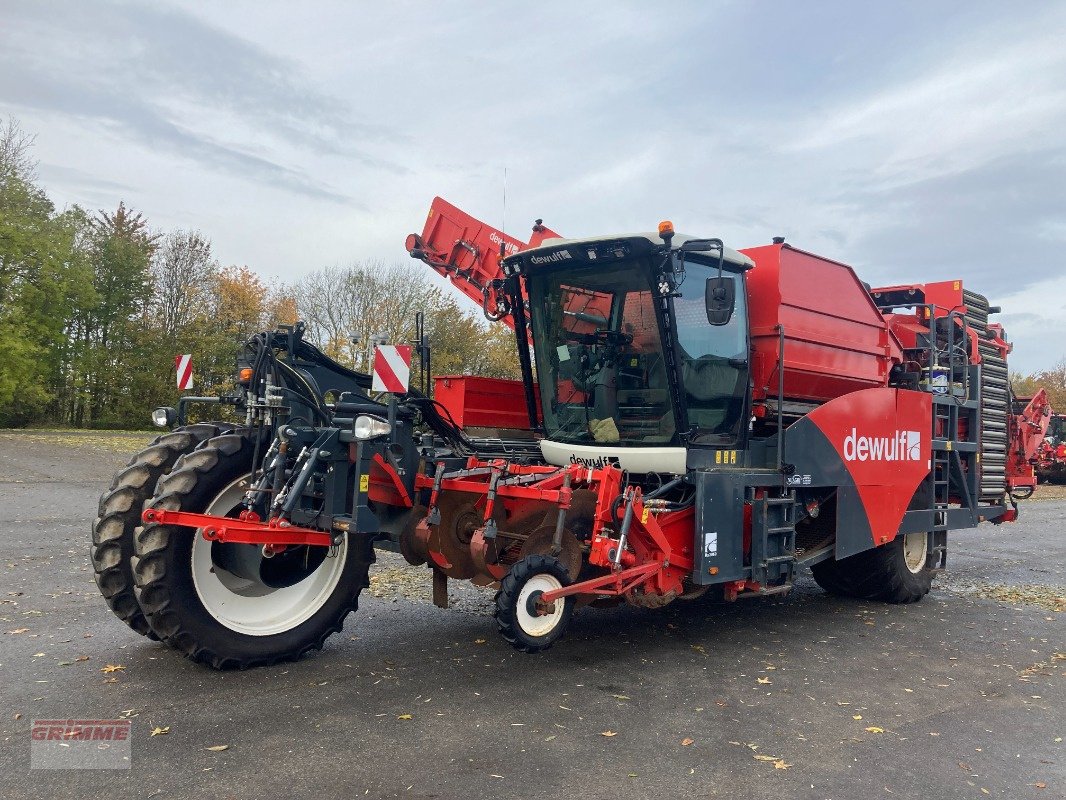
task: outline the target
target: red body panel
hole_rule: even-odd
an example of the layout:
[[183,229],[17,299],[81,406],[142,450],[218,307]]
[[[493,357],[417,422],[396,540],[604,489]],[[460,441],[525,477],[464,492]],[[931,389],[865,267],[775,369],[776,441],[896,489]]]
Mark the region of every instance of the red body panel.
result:
[[[405,246],[410,254],[421,259],[477,304],[491,311],[496,308],[497,293],[492,286],[493,281],[503,276],[498,263],[501,249],[508,254],[541,244],[545,239],[559,237],[556,233],[538,223],[534,228],[529,242],[525,243],[471,216],[439,197],[434,197],[422,235],[409,235]],[[509,326],[513,325],[509,315],[503,315],[500,320]]]
[[529,430],[529,418],[525,403],[524,385],[522,381],[470,376],[437,376],[434,380],[434,398],[445,407],[456,424],[463,428],[472,427],[498,428],[516,430]]
[[808,416],[833,446],[854,484],[868,518],[874,545],[880,545],[895,538],[909,503],[920,483],[929,474],[931,445],[929,422],[932,415],[932,400],[929,393],[887,388],[860,391],[833,400],[812,411]]
[[777,393],[778,325],[783,326],[785,337],[785,369],[784,390],[785,398],[821,402],[858,390],[886,385],[890,368],[902,359],[901,349],[882,316],[851,267],[783,244],[773,244],[740,251],[754,260],[756,266],[748,275],[747,284],[753,353],[752,371],[756,401]]

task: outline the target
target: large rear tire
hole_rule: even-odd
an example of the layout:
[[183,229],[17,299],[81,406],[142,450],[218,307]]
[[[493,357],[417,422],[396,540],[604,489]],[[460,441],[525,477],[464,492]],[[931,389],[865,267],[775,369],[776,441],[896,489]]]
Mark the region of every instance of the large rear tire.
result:
[[868,550],[838,561],[830,559],[812,566],[812,572],[817,583],[828,592],[836,595],[901,604],[920,601],[930,590],[935,571],[932,567],[933,561],[927,551],[927,533],[912,533],[899,536],[887,544]]
[[233,429],[223,423],[201,423],[182,427],[159,436],[146,448],[132,457],[125,468],[116,475],[110,487],[100,498],[97,516],[93,523],[90,556],[97,584],[108,605],[117,617],[138,633],[156,639],[135,596],[131,559],[134,553],[135,530],[141,525],[141,514],[145,502],[153,496],[158,480],[170,471],[181,455],[191,451],[208,439]]
[[[152,629],[160,638],[193,660],[219,669],[246,668],[299,659],[309,651],[321,649],[326,638],[341,630],[346,615],[357,608],[359,592],[368,584],[368,570],[375,557],[370,535],[350,534],[328,554],[321,547],[296,547],[266,560],[258,546],[209,542],[191,528],[154,523],[143,526],[136,539],[136,556],[133,563],[138,598]],[[254,440],[244,435],[223,435],[180,459],[171,474],[161,481],[151,507],[227,516],[238,510],[252,467]]]

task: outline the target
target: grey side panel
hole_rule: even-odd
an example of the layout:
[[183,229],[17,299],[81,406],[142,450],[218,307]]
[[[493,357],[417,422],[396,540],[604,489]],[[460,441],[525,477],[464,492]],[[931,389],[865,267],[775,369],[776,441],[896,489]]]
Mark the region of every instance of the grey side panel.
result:
[[[745,578],[744,555],[744,495],[745,475],[740,472],[692,472],[696,488],[695,564],[693,582],[699,584],[709,584]],[[718,567],[717,575],[710,575],[710,567]]]
[[785,431],[784,462],[796,468],[791,480],[799,479],[795,486],[837,487],[837,517],[835,555],[840,559],[875,547],[871,526],[864,506],[853,479],[838,452],[818,427],[807,418],[802,418]]

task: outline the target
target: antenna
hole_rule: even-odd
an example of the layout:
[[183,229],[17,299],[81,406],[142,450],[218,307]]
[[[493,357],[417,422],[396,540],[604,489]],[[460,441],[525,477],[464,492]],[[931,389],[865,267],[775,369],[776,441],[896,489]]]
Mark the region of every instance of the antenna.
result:
[[506,234],[506,217],[507,195],[507,167],[504,165],[503,172],[503,215],[501,232]]

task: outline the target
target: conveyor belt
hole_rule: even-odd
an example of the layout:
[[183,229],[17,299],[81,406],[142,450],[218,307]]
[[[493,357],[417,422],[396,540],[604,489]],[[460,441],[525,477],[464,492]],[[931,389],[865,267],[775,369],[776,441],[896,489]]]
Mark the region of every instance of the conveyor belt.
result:
[[1002,500],[1006,492],[1006,466],[1008,442],[1008,423],[1010,392],[1007,363],[996,348],[987,338],[989,304],[986,297],[964,290],[963,297],[967,306],[966,323],[978,333],[979,342],[978,347],[981,358],[980,379],[980,394],[981,402],[980,425],[981,461],[980,500],[984,502],[997,502]]

